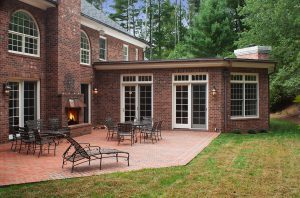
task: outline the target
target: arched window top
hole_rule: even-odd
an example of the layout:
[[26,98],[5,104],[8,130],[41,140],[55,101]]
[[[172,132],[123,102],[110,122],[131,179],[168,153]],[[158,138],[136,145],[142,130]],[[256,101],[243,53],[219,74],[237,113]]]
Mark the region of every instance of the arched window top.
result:
[[25,11],[21,10],[14,12],[12,16],[11,17],[10,23],[9,30],[12,31],[27,35],[35,37],[37,37],[39,36],[38,29],[36,23],[31,15]]
[[12,52],[25,54],[37,56],[39,55],[39,32],[38,27],[34,19],[31,15],[31,14],[26,11],[22,10],[18,10],[12,14],[9,25],[9,42],[8,49]]
[[81,31],[81,46],[80,53],[81,57],[80,61],[81,59],[81,64],[91,65],[90,64],[90,45],[89,40],[87,34],[83,31]]

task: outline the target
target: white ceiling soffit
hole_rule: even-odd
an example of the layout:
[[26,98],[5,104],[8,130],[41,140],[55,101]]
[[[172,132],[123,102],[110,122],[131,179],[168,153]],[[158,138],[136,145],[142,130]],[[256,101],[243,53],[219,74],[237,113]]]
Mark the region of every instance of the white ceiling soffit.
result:
[[98,31],[103,30],[105,34],[116,38],[131,44],[134,45],[135,45],[144,49],[148,46],[147,44],[140,41],[130,36],[113,29],[102,24],[96,22],[84,16],[81,16],[81,24],[90,28],[94,29]]
[[47,10],[49,8],[54,7],[56,6],[52,3],[45,0],[18,0],[22,2],[30,5],[41,9],[43,10]]

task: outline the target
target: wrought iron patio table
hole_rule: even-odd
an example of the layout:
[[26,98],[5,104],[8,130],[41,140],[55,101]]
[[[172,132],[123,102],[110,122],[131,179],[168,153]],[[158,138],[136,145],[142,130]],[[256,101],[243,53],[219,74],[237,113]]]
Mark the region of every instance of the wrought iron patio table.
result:
[[132,125],[134,129],[134,133],[135,139],[136,137],[135,143],[137,143],[138,139],[136,132],[136,129],[140,130],[138,131],[141,132],[142,127],[146,126],[144,125],[146,124],[140,121],[128,121],[123,123],[128,123],[132,124]]

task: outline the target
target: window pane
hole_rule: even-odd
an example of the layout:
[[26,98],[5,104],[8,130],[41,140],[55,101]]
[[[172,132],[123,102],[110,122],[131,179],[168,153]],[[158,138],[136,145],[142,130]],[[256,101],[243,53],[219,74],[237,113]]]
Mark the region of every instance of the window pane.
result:
[[257,84],[245,84],[245,116],[256,116],[257,114]]
[[15,82],[10,82],[9,85],[11,86],[11,90],[9,94],[9,125],[10,127],[14,127],[19,125],[19,83]]
[[106,39],[100,38],[99,43],[100,48],[99,53],[99,58],[105,60],[106,60]]
[[242,116],[243,114],[243,84],[239,83],[232,83],[231,86],[231,116]]

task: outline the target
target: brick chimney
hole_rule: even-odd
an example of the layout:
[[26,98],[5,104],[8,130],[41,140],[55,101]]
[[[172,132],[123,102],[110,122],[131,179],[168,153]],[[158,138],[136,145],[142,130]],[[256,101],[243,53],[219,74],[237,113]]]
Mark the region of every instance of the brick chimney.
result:
[[234,49],[234,54],[235,54],[237,58],[248,59],[269,59],[270,51],[271,51],[271,47],[269,46],[253,46],[251,47],[243,48],[235,50]]

